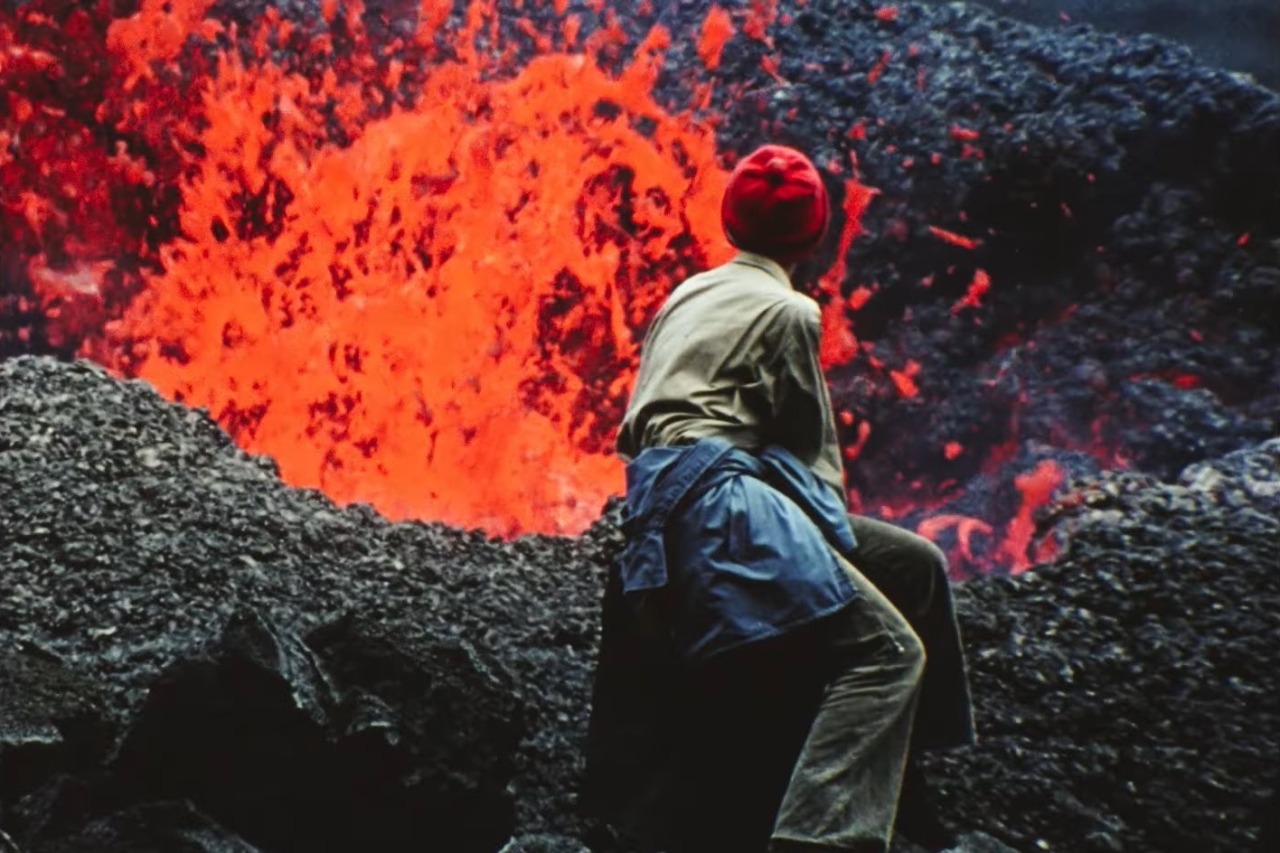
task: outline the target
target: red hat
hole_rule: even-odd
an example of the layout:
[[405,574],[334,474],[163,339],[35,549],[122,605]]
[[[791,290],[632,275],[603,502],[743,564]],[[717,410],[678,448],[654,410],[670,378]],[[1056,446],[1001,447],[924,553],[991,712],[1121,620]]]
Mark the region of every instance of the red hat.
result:
[[730,177],[722,203],[722,220],[725,233],[731,243],[740,249],[765,255],[784,265],[802,259],[815,249],[825,235],[830,220],[830,211],[827,191],[815,166],[803,153],[785,146],[766,145],[757,149],[739,162]]

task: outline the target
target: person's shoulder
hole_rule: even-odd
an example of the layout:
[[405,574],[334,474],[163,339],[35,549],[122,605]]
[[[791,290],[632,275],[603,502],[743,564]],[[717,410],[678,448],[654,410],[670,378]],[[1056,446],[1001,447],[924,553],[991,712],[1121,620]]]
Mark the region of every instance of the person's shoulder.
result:
[[813,325],[820,323],[821,313],[820,307],[816,300],[801,292],[794,290],[781,291],[776,298],[776,305],[780,316],[789,322]]
[[820,308],[816,301],[761,268],[732,261],[696,274],[685,280],[672,291],[666,308],[673,308],[683,303],[717,306],[721,309],[743,312],[743,316],[770,317],[783,324],[800,323],[809,325],[818,324],[820,317]]

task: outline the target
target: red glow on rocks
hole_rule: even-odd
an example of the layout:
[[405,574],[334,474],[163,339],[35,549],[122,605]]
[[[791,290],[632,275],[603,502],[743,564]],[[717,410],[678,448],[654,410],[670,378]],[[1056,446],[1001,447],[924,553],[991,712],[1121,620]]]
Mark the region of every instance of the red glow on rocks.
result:
[[913,398],[919,395],[919,389],[915,381],[921,370],[920,364],[913,360],[909,360],[903,370],[890,370],[890,377],[901,396],[908,398]]
[[820,347],[820,361],[824,369],[849,363],[858,353],[858,342],[853,330],[851,322],[839,301],[828,301],[822,307],[822,329]]
[[766,55],[761,57],[760,62],[761,68],[772,77],[781,85],[789,85],[785,78],[780,75],[780,61],[778,57],[774,55]]
[[945,530],[954,529],[957,539],[957,554],[967,562],[973,562],[972,538],[975,533],[990,537],[994,531],[991,525],[979,519],[953,514],[939,514],[926,519],[917,526],[916,533],[937,544]]
[[724,47],[734,33],[732,20],[728,12],[718,5],[713,5],[704,21],[698,46],[698,54],[706,69],[714,71],[719,67]]
[[991,285],[990,275],[984,270],[976,269],[966,294],[962,298],[952,305],[950,312],[954,315],[967,308],[976,308],[981,305],[982,299],[989,290]]
[[[1056,463],[1050,460],[1042,460],[1034,470],[1015,477],[1015,485],[1021,496],[1021,503],[1016,516],[1008,525],[1006,536],[1000,552],[1009,561],[1011,573],[1018,574],[1031,567],[1033,558],[1027,554],[1034,535],[1034,512],[1049,502],[1054,491],[1064,483],[1065,475]],[[1043,547],[1033,559],[1045,559]]]
[[949,131],[950,135],[954,140],[964,142],[972,142],[980,138],[980,133],[976,130],[965,128],[957,124],[952,124]]
[[1164,371],[1159,373],[1149,374],[1136,374],[1130,377],[1131,381],[1139,381],[1152,379],[1165,382],[1181,390],[1192,390],[1205,387],[1205,383],[1202,377],[1192,374],[1175,371]]
[[874,84],[882,77],[888,66],[892,58],[892,51],[885,50],[873,68],[868,72],[867,77],[869,83]]
[[856,312],[866,305],[875,293],[875,288],[864,285],[860,285],[852,291],[847,299],[847,303],[849,310]]
[[843,455],[847,462],[853,462],[860,456],[872,432],[871,424],[866,420],[858,422],[856,429],[856,440],[851,444],[846,444],[843,450]]
[[961,443],[954,441],[949,441],[944,447],[944,457],[949,461],[953,461],[962,455],[964,449]]
[[897,20],[899,16],[899,8],[895,5],[886,5],[876,9],[874,13],[875,18],[882,22],[892,22]]
[[767,33],[778,17],[777,0],[751,0],[746,18],[743,25],[742,30],[748,37],[772,47],[772,42]]
[[[130,81],[152,76],[151,62],[165,63],[176,58],[189,37],[198,30],[210,36],[222,28],[215,22],[206,20],[205,15],[215,0],[188,0],[184,2],[172,2],[168,0],[143,0],[140,10],[130,17],[117,20],[109,27],[107,35],[107,48],[131,68]],[[126,82],[125,89],[132,89],[132,82]]]
[[973,250],[977,248],[981,245],[981,241],[973,238],[966,237],[957,233],[934,226],[928,226],[929,230],[931,234],[944,242],[967,249]]
[[858,354],[859,346],[847,308],[847,302],[841,295],[847,272],[845,259],[854,241],[861,232],[861,219],[866,209],[878,193],[876,189],[864,185],[855,179],[846,179],[843,206],[845,224],[836,253],[836,262],[827,274],[819,281],[819,290],[824,296],[822,308],[822,335],[820,345],[820,361],[824,369],[849,363]]

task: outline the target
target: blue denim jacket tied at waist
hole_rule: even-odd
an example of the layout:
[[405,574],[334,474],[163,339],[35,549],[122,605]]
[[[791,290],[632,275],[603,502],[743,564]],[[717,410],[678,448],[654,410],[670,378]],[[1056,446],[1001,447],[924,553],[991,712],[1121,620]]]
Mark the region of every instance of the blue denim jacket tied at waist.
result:
[[754,455],[720,439],[704,439],[689,446],[646,448],[627,467],[627,493],[623,530],[628,539],[618,567],[624,596],[638,604],[661,598],[666,629],[678,655],[688,662],[701,661],[741,645],[777,635],[840,609],[858,596],[835,554],[850,556],[857,546],[844,508],[835,492],[786,449],[771,446]]

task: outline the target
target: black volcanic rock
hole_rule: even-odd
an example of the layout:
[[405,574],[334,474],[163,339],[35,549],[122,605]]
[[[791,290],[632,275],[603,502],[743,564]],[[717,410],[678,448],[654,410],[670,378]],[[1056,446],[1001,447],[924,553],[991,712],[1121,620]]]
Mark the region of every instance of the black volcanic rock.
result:
[[74,834],[41,844],[40,848],[48,853],[260,853],[260,849],[248,843],[184,801],[143,804],[92,820]]
[[506,789],[513,771],[512,755],[521,736],[520,707],[508,682],[500,682],[475,651],[459,644],[415,641],[386,626],[366,627],[350,619],[313,631],[309,644],[250,612],[236,614],[215,646],[200,655],[175,662],[156,680],[124,739],[109,782],[114,797],[140,802],[185,799],[262,847],[274,850],[418,850],[425,837],[458,852],[495,850],[513,831],[513,801]]
[[0,821],[8,818],[3,809],[62,774],[90,772],[106,758],[116,735],[106,708],[106,693],[90,673],[78,673],[68,668],[57,657],[30,644],[19,644],[16,649],[0,649]]
[[[520,737],[512,782],[518,826],[552,837],[575,830],[574,800],[597,620],[600,537],[577,540],[530,537],[510,544],[438,525],[389,523],[366,508],[339,509],[317,492],[292,489],[280,482],[270,461],[241,453],[205,414],[164,402],[144,383],[117,381],[92,364],[21,358],[0,365],[0,649],[39,645],[100,685],[105,718],[120,725],[134,720],[157,678],[172,666],[211,677],[217,670],[201,660],[235,612],[254,611],[297,650],[292,678],[307,675],[299,637],[315,644],[312,653],[348,702],[326,712],[347,722],[352,759],[377,760],[372,740],[393,713],[406,734],[448,728],[445,705],[424,705],[424,696],[449,696],[453,676],[433,680],[427,659],[437,648],[450,672],[471,659],[488,677],[518,684],[524,735],[486,722],[512,714],[510,692],[486,693],[493,714],[471,711],[459,731],[490,740],[465,760],[495,768],[507,738]],[[92,790],[83,796],[50,790],[44,798],[65,802],[59,813],[82,814],[99,804]],[[377,623],[346,632],[333,627],[351,612]],[[0,825],[8,829],[11,801],[0,802]],[[26,826],[48,810],[31,801]],[[318,674],[308,677],[318,698],[326,691]],[[367,662],[348,667],[349,654]]]
[[945,807],[1024,850],[1247,850],[1256,845],[1280,758],[1280,688],[1275,677],[1280,631],[1280,576],[1276,559],[1280,530],[1280,438],[1189,467],[1172,484],[1134,473],[1114,473],[1075,487],[1046,520],[1066,535],[1067,549],[1056,561],[1014,578],[985,579],[961,585],[957,595],[976,690],[981,743],[976,750],[936,761]]
[[[1280,57],[1275,50],[1274,36],[1280,24],[1280,8],[1267,0],[1217,0],[1209,4],[1196,0],[1059,0],[1050,4],[1033,0],[977,0],[996,12],[1040,25],[1064,27],[1074,24],[1088,24],[1124,35],[1154,33],[1188,44],[1205,61],[1256,75],[1260,81],[1272,88],[1280,88]],[[952,0],[928,0],[938,3]]]
[[[150,687],[170,690],[177,675],[212,677],[209,653],[233,613],[258,611],[262,624],[237,641],[241,660],[263,673],[283,667],[266,649],[292,649],[293,665],[275,679],[274,707],[316,744],[327,731],[359,767],[400,768],[383,738],[451,730],[487,744],[467,761],[493,762],[510,730],[473,720],[450,724],[459,707],[425,660],[438,659],[451,674],[478,663],[502,696],[520,695],[529,726],[514,758],[515,838],[509,851],[581,852],[586,829],[576,809],[605,566],[621,544],[616,503],[587,535],[576,539],[528,538],[505,544],[439,526],[389,523],[363,508],[339,509],[315,493],[288,488],[261,462],[238,451],[202,414],[164,402],[142,383],[117,381],[91,365],[18,358],[0,365],[0,649],[40,648],[35,697],[73,681],[99,684],[104,719],[137,726]],[[1274,677],[1280,600],[1275,544],[1280,534],[1280,439],[1188,466],[1173,483],[1133,471],[1076,483],[1040,523],[1065,537],[1059,559],[1016,577],[978,578],[958,585],[956,598],[969,647],[981,741],[977,748],[931,761],[944,816],[980,844],[982,832],[1017,850],[1169,850],[1184,837],[1206,852],[1243,849],[1256,840],[1275,787],[1273,769],[1280,744],[1280,702]],[[22,785],[41,784],[18,801],[0,800],[0,827],[15,838],[55,838],[98,820],[108,827],[137,826],[128,803],[113,805],[101,783],[110,766],[87,771],[64,763]],[[198,812],[240,837],[227,818],[197,804]],[[414,760],[449,762],[465,757],[418,751]]]

